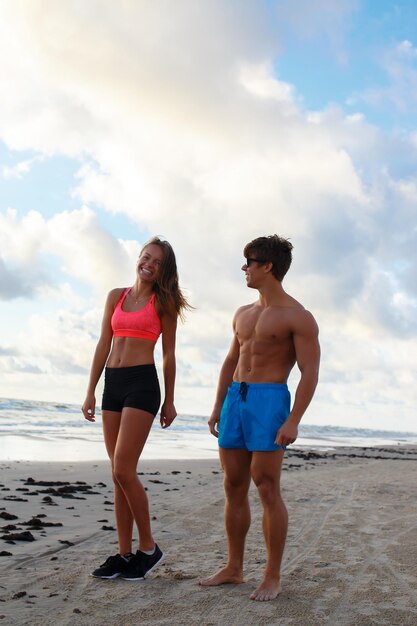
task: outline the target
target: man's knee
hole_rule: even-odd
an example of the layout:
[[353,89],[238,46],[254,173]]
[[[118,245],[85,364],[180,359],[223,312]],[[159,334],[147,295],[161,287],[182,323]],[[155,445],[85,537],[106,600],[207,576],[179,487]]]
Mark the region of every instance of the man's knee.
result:
[[279,484],[274,478],[263,476],[254,477],[254,481],[263,504],[267,506],[274,505],[277,501],[281,500]]
[[230,477],[226,476],[224,480],[224,487],[226,496],[228,500],[238,500],[245,499],[248,493],[250,482],[249,480],[244,480],[240,477]]

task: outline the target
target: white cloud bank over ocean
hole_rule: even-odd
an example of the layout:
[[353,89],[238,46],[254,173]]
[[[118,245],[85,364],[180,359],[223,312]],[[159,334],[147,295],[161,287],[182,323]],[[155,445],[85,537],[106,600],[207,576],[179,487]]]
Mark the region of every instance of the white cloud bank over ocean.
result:
[[[324,107],[312,109],[303,98],[303,83],[280,75],[287,37],[315,40],[332,52],[342,73],[350,60],[349,26],[361,2],[319,3],[309,29],[303,29],[287,2],[156,1],[90,2],[40,0],[8,2],[0,1],[0,134],[4,156],[0,164],[0,187],[20,191],[0,205],[0,396],[82,402],[106,291],[133,281],[135,259],[141,245],[152,233],[167,237],[177,253],[181,282],[197,309],[179,329],[177,409],[184,413],[209,414],[219,369],[231,339],[231,321],[234,309],[256,296],[247,290],[241,270],[243,245],[255,236],[276,233],[292,238],[295,260],[283,286],[314,313],[320,326],[323,355],[320,387],[305,420],[312,423],[415,431],[417,330],[417,129],[410,124],[388,129],[361,110],[361,102],[389,103],[400,112],[404,102],[417,97],[417,57],[415,45],[407,39],[386,50],[384,88],[372,85],[353,94],[349,105],[332,97]],[[41,197],[59,184],[58,159],[65,157],[73,164],[73,175],[61,183],[61,193],[44,208]],[[34,171],[48,171],[37,187]],[[307,81],[309,64],[318,60],[305,57]]]

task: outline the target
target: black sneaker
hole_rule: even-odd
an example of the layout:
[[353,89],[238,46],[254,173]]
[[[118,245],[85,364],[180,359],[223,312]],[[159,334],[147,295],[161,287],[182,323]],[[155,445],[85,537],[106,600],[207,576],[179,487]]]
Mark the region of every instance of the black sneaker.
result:
[[149,572],[150,573],[163,559],[164,555],[156,543],[155,545],[155,550],[153,554],[149,555],[139,550],[137,551],[135,556],[129,561],[125,570],[121,575],[123,579],[130,580],[143,580]]
[[98,568],[90,574],[94,577],[105,579],[112,579],[122,575],[132,559],[134,558],[133,555],[129,557],[123,557],[119,554],[108,557],[106,561]]

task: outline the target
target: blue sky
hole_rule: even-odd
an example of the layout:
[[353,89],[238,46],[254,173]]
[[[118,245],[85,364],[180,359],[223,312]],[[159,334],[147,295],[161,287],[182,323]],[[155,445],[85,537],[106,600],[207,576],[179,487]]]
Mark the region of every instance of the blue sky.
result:
[[[321,329],[323,360],[320,389],[304,420],[314,423],[415,430],[415,387],[417,334],[417,177],[417,9],[412,2],[311,1],[180,1],[176,3],[127,1],[120,5],[87,2],[38,0],[0,2],[0,396],[81,403],[107,290],[133,282],[135,256],[151,234],[165,235],[176,249],[182,284],[197,308],[178,332],[177,408],[184,413],[210,414],[219,369],[231,339],[231,318],[236,307],[256,297],[245,286],[241,270],[243,245],[255,236],[275,232],[293,239],[295,261],[283,286],[315,314]],[[298,376],[295,370],[290,382],[294,391]]]
[[[416,119],[416,108],[410,101],[404,110],[397,110],[388,99],[381,99],[378,104],[369,105],[364,95],[374,89],[380,91],[391,88],[392,78],[387,71],[388,59],[395,56],[395,50],[401,42],[409,42],[415,46],[417,31],[415,3],[411,0],[400,2],[369,0],[365,2],[351,2],[341,3],[341,9],[345,8],[344,19],[337,22],[334,31],[331,23],[324,21],[318,31],[292,20],[285,21],[280,30],[283,35],[282,53],[274,66],[280,78],[293,84],[302,104],[310,110],[321,110],[334,103],[351,112],[359,111],[364,114],[369,122],[387,130],[407,131],[415,129]],[[404,63],[404,69],[410,68],[417,69],[415,54],[410,64]],[[328,7],[328,16],[334,15],[331,2],[319,3],[324,7]]]

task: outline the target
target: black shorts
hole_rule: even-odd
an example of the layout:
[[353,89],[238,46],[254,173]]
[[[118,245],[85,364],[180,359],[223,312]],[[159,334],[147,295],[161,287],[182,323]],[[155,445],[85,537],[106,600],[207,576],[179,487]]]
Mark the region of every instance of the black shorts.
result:
[[150,413],[155,416],[158,411],[161,399],[160,388],[156,369],[154,364],[145,364],[136,366],[117,368],[105,368],[105,383],[102,400],[102,410],[121,412],[124,407],[136,408]]

